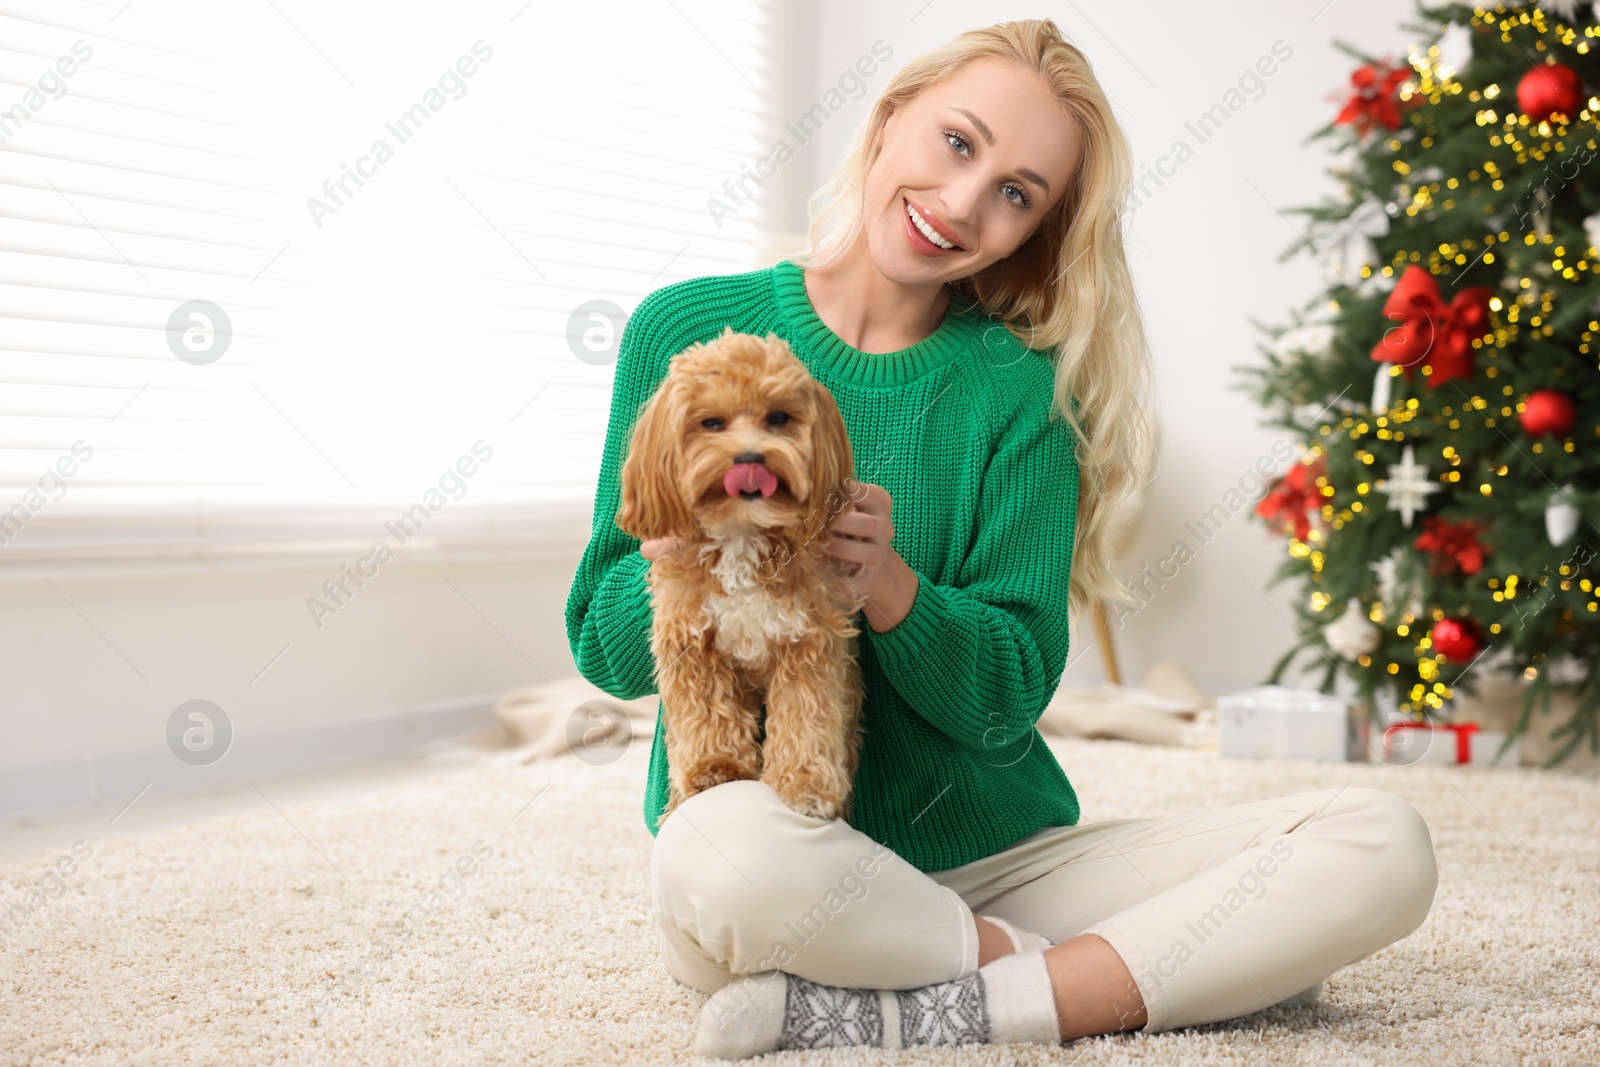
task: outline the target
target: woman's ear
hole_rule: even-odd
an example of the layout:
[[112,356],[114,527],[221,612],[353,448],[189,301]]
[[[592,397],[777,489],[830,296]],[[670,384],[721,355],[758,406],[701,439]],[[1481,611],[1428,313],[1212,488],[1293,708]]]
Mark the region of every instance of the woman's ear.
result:
[[808,503],[805,533],[808,539],[820,538],[836,517],[848,507],[850,498],[849,482],[854,476],[853,450],[843,418],[831,393],[825,386],[813,379],[812,388],[813,423],[812,428],[811,496]]
[[620,505],[615,521],[620,530],[642,541],[692,533],[693,519],[683,499],[679,483],[682,435],[678,431],[677,378],[669,374],[640,415],[633,429],[628,453],[620,477]]

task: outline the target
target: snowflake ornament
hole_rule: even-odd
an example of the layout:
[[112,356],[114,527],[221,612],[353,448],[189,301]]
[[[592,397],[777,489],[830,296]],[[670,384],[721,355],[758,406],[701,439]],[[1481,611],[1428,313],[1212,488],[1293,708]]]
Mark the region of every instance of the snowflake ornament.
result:
[[1411,529],[1415,513],[1425,508],[1427,494],[1438,491],[1440,487],[1428,475],[1426,465],[1415,462],[1413,446],[1407,444],[1404,448],[1401,464],[1390,466],[1390,478],[1375,481],[1375,488],[1388,495],[1388,510],[1400,510],[1405,528]]

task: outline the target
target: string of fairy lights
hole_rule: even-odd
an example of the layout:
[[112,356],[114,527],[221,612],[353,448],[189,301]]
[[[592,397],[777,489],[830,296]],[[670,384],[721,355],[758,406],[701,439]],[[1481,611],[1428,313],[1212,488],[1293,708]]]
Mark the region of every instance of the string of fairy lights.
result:
[[[1543,227],[1516,238],[1506,230],[1444,244],[1427,251],[1399,251],[1378,273],[1394,279],[1410,264],[1421,264],[1436,276],[1478,261],[1491,265],[1515,241],[1549,253],[1508,278],[1511,296],[1492,295],[1488,306],[1496,314],[1492,329],[1470,343],[1486,361],[1482,376],[1491,382],[1501,375],[1495,357],[1518,340],[1535,341],[1552,336],[1551,314],[1558,294],[1540,286],[1535,273],[1575,281],[1594,269],[1600,248],[1567,249]],[[1565,122],[1533,121],[1514,106],[1499,105],[1504,90],[1496,83],[1477,91],[1460,83],[1436,46],[1410,53],[1414,76],[1398,87],[1402,102],[1419,96],[1436,105],[1449,96],[1462,95],[1477,105],[1475,124],[1486,131],[1488,147],[1513,151],[1519,165],[1566,153],[1569,140],[1596,151],[1596,119],[1600,117],[1600,97],[1591,96],[1570,126]],[[1325,439],[1341,431],[1355,447],[1354,458],[1370,467],[1377,457],[1359,443],[1369,437],[1390,442],[1407,441],[1407,424],[1424,417],[1431,426],[1460,430],[1463,416],[1482,420],[1487,428],[1520,415],[1525,402],[1508,383],[1497,390],[1473,380],[1473,393],[1433,414],[1421,412],[1418,399],[1407,399],[1367,416],[1352,414],[1318,428]],[[1431,651],[1432,641],[1416,612],[1399,611],[1393,633],[1403,639],[1415,635],[1416,672],[1421,681],[1410,690],[1404,712],[1424,704],[1439,710],[1455,693],[1439,676],[1447,657]],[[1474,8],[1472,26],[1492,26],[1509,45],[1513,28],[1530,25],[1581,55],[1600,39],[1600,26],[1574,27],[1553,23],[1541,9]],[[1398,187],[1405,215],[1455,209],[1463,178],[1425,174]],[[1323,568],[1326,533],[1313,525],[1303,540],[1289,533],[1289,555],[1307,561],[1318,581]],[[1530,580],[1515,574],[1485,575],[1481,577],[1497,602],[1509,601],[1552,578],[1544,574]],[[1587,578],[1576,579],[1576,567],[1563,562],[1554,576],[1561,590],[1570,592],[1575,578],[1579,589],[1590,595],[1585,610],[1600,613],[1600,588]],[[1320,509],[1322,520],[1335,532],[1369,510],[1369,503],[1355,498],[1341,509],[1325,502]],[[1506,190],[1507,176],[1491,158],[1466,173],[1465,183],[1487,182],[1495,193]],[[1446,467],[1434,489],[1463,482],[1462,455],[1447,443],[1438,449]],[[1494,496],[1496,480],[1511,474],[1504,463],[1482,475],[1476,490],[1484,497]],[[1389,616],[1383,599],[1372,602],[1367,618],[1381,628]],[[1590,320],[1581,335],[1580,353],[1589,354],[1600,320]],[[1334,598],[1321,591],[1310,593],[1311,610],[1323,612]],[[1314,463],[1328,451],[1320,441],[1306,445],[1307,461]],[[1336,491],[1325,474],[1314,481],[1322,497],[1331,499]],[[1412,165],[1396,157],[1392,166],[1401,179],[1414,178]],[[1378,480],[1362,480],[1354,487],[1357,498],[1371,495]],[[1391,659],[1382,666],[1389,675],[1400,675],[1402,664]],[[1417,143],[1424,149],[1434,146],[1434,134],[1425,131]],[[1373,656],[1361,653],[1356,660],[1363,668],[1373,667]],[[1395,378],[1406,368],[1393,364],[1382,371]],[[1426,613],[1436,623],[1446,616],[1442,607]],[[1399,153],[1404,143],[1391,137],[1386,147]],[[1570,454],[1576,446],[1570,437],[1559,446]],[[1373,266],[1362,265],[1361,278],[1372,279]],[[1503,627],[1495,621],[1487,629],[1497,635]],[[1539,668],[1528,667],[1524,674],[1532,680]],[[1574,616],[1570,606],[1561,615],[1570,622]],[[1531,451],[1543,452],[1544,443],[1535,441]]]

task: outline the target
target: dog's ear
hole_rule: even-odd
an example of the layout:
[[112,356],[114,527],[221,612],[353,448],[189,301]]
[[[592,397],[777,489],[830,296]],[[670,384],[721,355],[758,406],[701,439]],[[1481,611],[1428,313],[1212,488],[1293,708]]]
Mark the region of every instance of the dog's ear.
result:
[[806,534],[808,538],[820,537],[836,517],[848,507],[850,498],[849,482],[854,476],[853,450],[845,424],[831,392],[823,385],[813,379],[813,419],[810,479],[812,489],[807,511]]
[[639,416],[633,428],[628,454],[620,475],[620,504],[615,521],[618,528],[642,541],[676,535],[685,536],[693,530],[693,519],[683,499],[679,479],[681,467],[681,416],[676,402],[678,378],[669,374]]

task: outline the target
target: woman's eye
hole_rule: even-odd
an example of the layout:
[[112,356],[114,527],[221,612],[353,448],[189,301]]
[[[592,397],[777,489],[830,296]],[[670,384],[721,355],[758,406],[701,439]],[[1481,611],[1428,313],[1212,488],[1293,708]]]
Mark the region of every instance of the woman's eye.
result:
[[721,430],[724,426],[724,420],[716,417],[709,417],[702,420],[700,424],[703,429],[710,430]]
[[780,411],[773,412],[768,415],[767,421],[769,425],[778,426],[786,424],[789,420],[789,415],[785,412]]
[[[1018,194],[1018,198],[1006,197],[1008,201],[1020,209],[1026,209],[1031,207],[1031,199],[1023,188],[1014,184],[1004,188],[1006,192],[1014,191]],[[965,147],[970,143],[960,133],[953,131],[945,131],[943,135],[949,144],[952,140]],[[966,158],[970,153],[955,149],[962,158]]]

